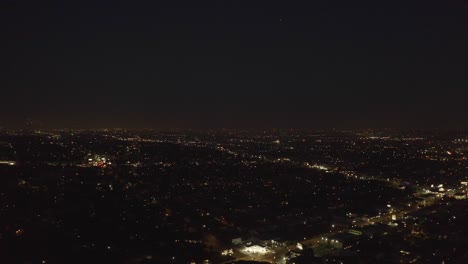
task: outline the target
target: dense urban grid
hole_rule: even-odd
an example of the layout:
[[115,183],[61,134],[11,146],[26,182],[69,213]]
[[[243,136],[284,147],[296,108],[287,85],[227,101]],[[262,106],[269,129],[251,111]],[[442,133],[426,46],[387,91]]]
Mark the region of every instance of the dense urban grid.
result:
[[279,130],[257,131],[223,130],[210,131],[101,130],[4,130],[0,134],[0,263],[282,263],[468,263],[468,131],[334,130]]

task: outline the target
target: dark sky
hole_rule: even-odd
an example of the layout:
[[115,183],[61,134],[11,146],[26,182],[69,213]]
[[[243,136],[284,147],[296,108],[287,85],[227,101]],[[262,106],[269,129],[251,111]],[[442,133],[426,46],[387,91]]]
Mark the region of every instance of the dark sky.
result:
[[311,1],[259,1],[253,0],[219,1],[117,1],[38,1],[4,1],[0,3],[1,41],[1,91],[0,122],[6,125],[21,124],[27,118],[41,121],[47,126],[82,126],[213,127],[263,128],[392,127],[468,127],[467,34],[467,3],[461,0],[427,1],[337,1],[329,0]]

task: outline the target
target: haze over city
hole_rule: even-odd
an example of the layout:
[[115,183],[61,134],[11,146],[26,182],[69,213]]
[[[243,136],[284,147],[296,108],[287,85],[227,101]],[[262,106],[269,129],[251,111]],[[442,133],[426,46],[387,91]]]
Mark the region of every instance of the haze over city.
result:
[[83,127],[224,128],[466,128],[467,99],[466,58],[466,6],[460,1],[394,1],[390,2],[310,1],[155,1],[143,3],[100,1],[58,1],[47,3],[32,1],[5,1],[1,4],[2,42],[1,80],[2,98],[0,121],[6,126],[21,126],[26,118],[37,120],[50,127]]

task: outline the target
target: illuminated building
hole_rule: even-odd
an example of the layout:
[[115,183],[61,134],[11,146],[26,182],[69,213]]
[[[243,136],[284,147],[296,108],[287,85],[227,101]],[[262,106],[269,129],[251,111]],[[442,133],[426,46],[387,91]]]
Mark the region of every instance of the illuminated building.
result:
[[16,154],[13,148],[10,144],[4,143],[0,143],[0,165],[8,165],[13,166],[17,164],[17,161]]

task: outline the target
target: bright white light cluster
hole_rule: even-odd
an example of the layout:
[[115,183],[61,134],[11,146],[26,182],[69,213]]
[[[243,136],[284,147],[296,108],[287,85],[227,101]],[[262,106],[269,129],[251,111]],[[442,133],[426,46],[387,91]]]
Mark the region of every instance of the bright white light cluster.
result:
[[259,254],[263,255],[271,252],[270,250],[264,247],[257,245],[252,245],[254,246],[246,247],[243,250],[244,253],[255,254]]

